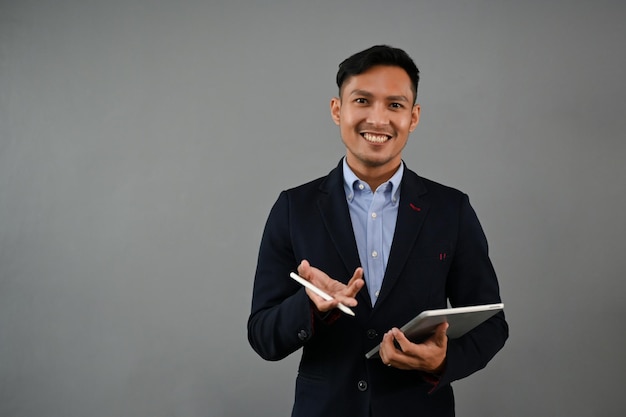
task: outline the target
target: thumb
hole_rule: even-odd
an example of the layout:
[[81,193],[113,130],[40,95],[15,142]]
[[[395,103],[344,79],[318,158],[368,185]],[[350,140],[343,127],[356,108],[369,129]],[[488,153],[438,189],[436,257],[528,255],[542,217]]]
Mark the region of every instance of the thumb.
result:
[[301,261],[301,262],[297,269],[298,270],[298,274],[302,277],[308,279],[309,272],[310,270],[310,266],[309,262],[305,259]]
[[402,331],[396,328],[391,329],[391,333],[396,342],[400,349],[400,350],[405,351],[409,347],[407,346],[411,343],[410,341],[405,335]]
[[450,325],[446,322],[441,324],[437,326],[433,340],[437,346],[444,346],[446,342],[447,336],[447,330],[449,326]]

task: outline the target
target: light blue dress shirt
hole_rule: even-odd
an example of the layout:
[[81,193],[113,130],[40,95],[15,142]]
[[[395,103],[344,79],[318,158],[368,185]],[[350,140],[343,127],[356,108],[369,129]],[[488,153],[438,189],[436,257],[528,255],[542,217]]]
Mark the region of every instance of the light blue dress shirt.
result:
[[359,179],[349,167],[344,156],[343,165],[344,187],[361,264],[364,270],[364,277],[373,307],[378,297],[382,284],[388,260],[396,224],[400,192],[400,186],[404,168],[403,162],[390,180],[380,185],[376,190],[372,191],[367,183]]

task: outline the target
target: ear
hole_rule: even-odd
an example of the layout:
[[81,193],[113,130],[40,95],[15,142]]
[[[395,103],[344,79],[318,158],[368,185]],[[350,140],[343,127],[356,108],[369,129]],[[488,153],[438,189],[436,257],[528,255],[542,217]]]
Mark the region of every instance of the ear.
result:
[[335,124],[338,125],[340,124],[341,102],[341,99],[337,97],[333,97],[330,102],[330,108],[331,116]]
[[409,129],[410,133],[411,132],[416,128],[419,123],[420,117],[420,113],[421,109],[419,104],[415,104],[412,109],[411,118],[411,123]]

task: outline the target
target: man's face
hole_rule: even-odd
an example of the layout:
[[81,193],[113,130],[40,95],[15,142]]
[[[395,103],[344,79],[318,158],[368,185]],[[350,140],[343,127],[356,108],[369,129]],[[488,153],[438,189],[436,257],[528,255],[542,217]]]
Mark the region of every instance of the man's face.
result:
[[334,97],[331,101],[331,114],[334,121],[340,128],[341,137],[347,151],[346,156],[348,164],[357,174],[376,175],[396,170],[401,161],[401,152],[407,142],[409,134],[419,124],[419,105],[413,105],[414,100],[410,77],[402,68],[394,66],[374,66],[365,72],[352,76],[345,81],[341,93],[341,98]]

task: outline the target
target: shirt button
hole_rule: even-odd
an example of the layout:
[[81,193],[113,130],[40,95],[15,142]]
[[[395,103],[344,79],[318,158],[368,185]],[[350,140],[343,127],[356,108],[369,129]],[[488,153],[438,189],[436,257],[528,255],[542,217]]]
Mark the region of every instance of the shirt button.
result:
[[375,295],[377,298],[379,296],[379,292],[381,291],[377,291],[376,290]]
[[360,183],[359,183],[358,187],[361,191],[362,190],[364,189],[364,185]]
[[358,389],[358,390],[362,392],[367,390],[368,386],[367,382],[363,380],[360,380],[357,385]]
[[376,217],[377,219],[377,215],[374,211],[371,215],[371,217],[375,219]]
[[377,333],[374,329],[369,329],[366,334],[369,339],[373,339],[376,338],[378,334]]
[[376,258],[378,255],[377,251],[373,251],[371,254],[372,257]]

